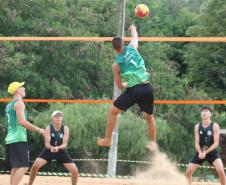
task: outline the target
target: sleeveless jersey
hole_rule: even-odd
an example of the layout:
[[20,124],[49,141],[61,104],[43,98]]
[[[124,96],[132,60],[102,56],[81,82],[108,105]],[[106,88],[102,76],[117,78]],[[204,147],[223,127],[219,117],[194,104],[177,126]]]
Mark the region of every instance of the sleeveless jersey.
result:
[[199,125],[199,144],[202,150],[205,150],[211,146],[214,142],[213,133],[214,135],[213,130],[213,124],[211,121],[211,124],[206,128],[203,127],[201,122]]
[[52,123],[50,126],[51,141],[50,142],[51,146],[60,146],[63,142],[64,130],[64,126],[62,123],[60,130],[58,131],[56,131]]
[[146,72],[146,70],[143,58],[141,56],[137,50],[129,45],[125,47],[122,53],[121,53],[115,57],[115,62],[119,64],[120,76],[123,82],[127,82],[129,87],[135,86],[135,85],[144,83],[148,81],[149,81],[150,76],[148,72]]
[[[16,116],[16,110],[15,112],[14,107],[15,103],[19,100],[14,100],[8,104],[7,105],[5,111],[5,116],[7,132],[7,135],[5,139],[6,144],[9,144],[19,142],[27,142],[27,135],[26,128],[25,128],[19,124],[19,123]],[[27,120],[27,113],[25,109],[24,111],[25,115],[25,116]]]

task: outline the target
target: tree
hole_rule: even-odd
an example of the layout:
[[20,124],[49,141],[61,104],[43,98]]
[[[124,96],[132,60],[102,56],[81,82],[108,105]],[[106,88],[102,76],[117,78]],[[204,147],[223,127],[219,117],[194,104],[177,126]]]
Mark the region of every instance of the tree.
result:
[[[203,88],[213,99],[225,99],[226,81],[226,48],[225,44],[207,44],[201,43],[199,44],[190,44],[187,49],[186,55],[185,55],[189,73],[188,74],[189,83],[194,86],[199,88]],[[216,1],[212,0],[208,0],[203,6],[200,16],[198,16],[196,24],[188,29],[187,34],[190,36],[225,36],[226,32],[224,25],[226,22],[226,2],[223,0]]]

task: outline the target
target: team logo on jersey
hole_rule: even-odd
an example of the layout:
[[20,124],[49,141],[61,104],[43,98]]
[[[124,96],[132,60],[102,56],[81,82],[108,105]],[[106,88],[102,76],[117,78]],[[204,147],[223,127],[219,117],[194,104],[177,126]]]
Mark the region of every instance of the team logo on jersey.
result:
[[208,136],[212,135],[212,131],[209,130],[207,133],[207,135],[210,135]]
[[63,134],[61,132],[60,137],[61,138],[63,138]]
[[55,134],[53,133],[50,134],[52,135],[50,136],[55,137]]
[[202,130],[201,132],[200,130],[200,134],[203,134]]

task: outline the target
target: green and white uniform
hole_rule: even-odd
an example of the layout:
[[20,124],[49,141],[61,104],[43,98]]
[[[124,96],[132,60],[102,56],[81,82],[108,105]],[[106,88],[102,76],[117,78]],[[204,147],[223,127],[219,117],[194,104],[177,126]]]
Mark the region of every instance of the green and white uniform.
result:
[[121,53],[115,57],[115,62],[119,64],[120,74],[120,76],[123,82],[127,82],[128,83],[128,87],[132,87],[138,84],[141,84],[145,83],[150,80],[150,74],[146,71],[145,64],[143,59],[137,50],[129,45],[125,47],[122,53]]
[[150,75],[149,74],[146,70],[144,61],[143,59],[137,50],[129,45],[124,48],[124,50],[120,54],[115,57],[115,61],[119,66],[119,71],[122,82],[127,82],[128,86],[128,88],[113,102],[114,106],[121,110],[126,111],[128,108],[137,103],[140,108],[141,111],[149,114],[153,114],[154,101],[154,97],[153,90],[150,84],[148,83],[150,79]]
[[[5,140],[6,144],[9,144],[19,142],[27,142],[27,133],[25,128],[20,125],[17,119],[16,114],[16,110],[15,112],[14,107],[15,103],[19,100],[13,100],[13,101],[9,103],[6,107],[5,113],[6,119],[7,136],[6,136]],[[27,113],[25,109],[25,115],[27,118]]]
[[[11,170],[12,168],[29,167],[29,151],[27,141],[27,133],[25,128],[20,125],[17,119],[16,114],[16,110],[15,112],[14,107],[15,103],[19,100],[13,100],[13,101],[8,104],[7,104],[5,112],[6,120],[7,135],[5,139],[6,145],[6,165],[7,169]],[[25,120],[27,117],[27,113],[25,109],[24,111],[25,115]]]

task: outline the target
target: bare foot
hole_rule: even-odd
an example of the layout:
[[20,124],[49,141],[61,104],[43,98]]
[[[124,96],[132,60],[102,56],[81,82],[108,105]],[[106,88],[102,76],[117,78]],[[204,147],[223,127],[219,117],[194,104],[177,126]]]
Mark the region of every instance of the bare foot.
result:
[[111,145],[110,141],[106,140],[107,139],[103,139],[99,137],[97,139],[97,145],[104,147],[109,147]]
[[151,151],[157,151],[158,147],[156,142],[152,141],[150,141],[149,144],[146,145],[147,148]]

